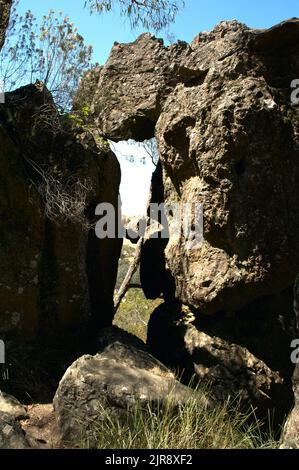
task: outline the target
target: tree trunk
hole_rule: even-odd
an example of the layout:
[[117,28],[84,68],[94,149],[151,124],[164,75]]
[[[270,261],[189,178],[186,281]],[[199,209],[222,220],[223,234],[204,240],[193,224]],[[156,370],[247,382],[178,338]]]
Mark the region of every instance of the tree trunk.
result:
[[140,238],[136,246],[134,257],[130,265],[126,275],[119,289],[115,295],[114,298],[114,304],[115,312],[116,312],[122,300],[130,286],[130,282],[137,269],[140,262],[142,245],[144,239]]

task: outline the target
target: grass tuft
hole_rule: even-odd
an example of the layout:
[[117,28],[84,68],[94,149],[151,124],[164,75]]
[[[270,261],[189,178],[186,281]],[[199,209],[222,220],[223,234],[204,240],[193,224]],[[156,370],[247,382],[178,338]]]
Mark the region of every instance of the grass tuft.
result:
[[[199,391],[195,391],[187,402],[179,406],[175,406],[171,397],[162,405],[155,403],[142,404],[138,400],[133,411],[127,413],[125,418],[120,419],[108,409],[100,405],[99,410],[101,417],[100,423],[96,429],[92,440],[98,449],[253,449],[258,448],[262,449],[277,448],[278,444],[270,428],[266,431],[261,432],[261,424],[255,417],[253,409],[243,414],[239,409],[236,403],[228,402],[212,409],[207,409],[199,398]],[[80,447],[89,448],[90,446],[87,439]]]

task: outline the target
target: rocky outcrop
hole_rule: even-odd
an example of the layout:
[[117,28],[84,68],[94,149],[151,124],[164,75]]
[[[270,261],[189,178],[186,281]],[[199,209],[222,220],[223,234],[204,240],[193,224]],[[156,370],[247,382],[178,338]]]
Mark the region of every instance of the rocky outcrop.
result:
[[105,135],[109,135],[110,139],[120,140],[133,138],[139,141],[153,137],[156,122],[161,112],[161,107],[169,92],[178,82],[184,74],[180,65],[182,55],[186,55],[190,47],[186,43],[180,42],[168,48],[163,47],[163,41],[145,33],[134,42],[130,44],[123,44],[115,43],[108,60],[104,67],[99,71],[99,82],[93,103],[93,111],[95,126]]
[[[295,115],[290,103],[290,83],[299,71],[296,67],[296,39],[292,49],[284,38],[274,49],[261,51],[259,35],[237,24],[227,25],[223,24],[207,37],[201,35],[194,41],[195,55],[199,61],[202,55],[210,64],[209,71],[203,84],[195,87],[178,86],[166,102],[156,128],[162,160],[166,174],[164,182],[166,201],[175,200],[190,203],[202,203],[204,210],[204,240],[198,249],[186,250],[186,240],[182,237],[169,243],[165,251],[167,264],[176,282],[176,297],[206,314],[214,314],[220,311],[232,312],[263,296],[274,294],[291,285],[298,268],[299,256],[297,241],[299,234],[299,218],[296,208],[299,198],[298,183],[298,150],[293,124]],[[284,60],[288,50],[289,66],[280,65],[280,74],[284,75],[275,82],[277,62]],[[299,21],[295,25],[299,36]]]
[[89,133],[80,128],[76,128],[65,118],[59,116],[50,95],[40,82],[6,94],[6,103],[0,106],[0,257],[1,270],[0,279],[0,339],[37,337],[43,333],[57,337],[58,332],[70,331],[75,328],[82,330],[93,320],[94,329],[111,324],[114,315],[113,294],[121,240],[98,240],[94,230],[96,205],[103,201],[112,203],[116,208],[120,178],[119,165],[115,156],[110,150],[99,148]]
[[12,0],[0,0],[0,50],[1,50],[5,40],[5,36],[6,30],[8,26],[10,14],[10,12],[12,4]]
[[0,392],[0,412],[12,415],[16,420],[24,419],[28,417],[26,407],[21,404],[16,398],[1,391]]
[[5,393],[0,390],[0,449],[22,449],[30,447],[30,442],[21,426],[19,421],[28,417],[26,408],[14,397]]
[[[131,138],[139,140],[144,138],[143,132],[151,126],[146,137],[152,137],[155,131],[164,172],[164,184],[165,202],[203,203],[204,207],[204,242],[197,250],[187,250],[184,238],[170,240],[165,252],[167,265],[176,283],[176,297],[207,314],[213,314],[221,310],[233,311],[264,295],[270,295],[286,288],[293,282],[299,260],[297,242],[299,229],[298,200],[298,151],[295,129],[296,114],[290,103],[291,81],[298,76],[298,54],[299,20],[291,20],[268,30],[252,30],[237,22],[221,22],[211,33],[200,33],[190,45],[180,44],[166,48],[162,42],[148,35],[142,36],[133,44],[115,45],[107,62],[100,73],[98,90],[94,102],[96,118],[106,135],[117,140]],[[106,99],[105,91],[108,86],[113,86],[114,93]]]
[[[269,408],[275,408],[273,424],[281,423],[290,408],[292,401],[292,396],[289,384],[284,378],[291,375],[292,365],[289,358],[290,342],[288,335],[282,334],[282,327],[277,321],[276,328],[271,313],[264,312],[264,318],[258,323],[261,312],[253,319],[245,315],[227,319],[219,317],[199,317],[189,308],[177,302],[161,304],[152,314],[150,319],[147,339],[151,352],[165,364],[172,368],[179,368],[183,383],[189,383],[191,379],[204,388],[208,387],[215,402],[223,403],[229,398],[240,403],[241,407],[247,411],[251,404],[256,410],[259,417],[266,417]],[[274,341],[279,341],[279,350],[273,347]],[[281,351],[286,351],[285,356]]]
[[30,444],[20,424],[11,414],[0,411],[0,449],[26,449],[30,448]]
[[38,404],[27,406],[22,405],[16,398],[1,391],[0,392],[0,449],[47,448],[60,447],[60,442],[56,427],[56,423],[52,404]]
[[[174,216],[168,215],[170,240],[156,240],[144,244],[141,259],[142,284],[150,299],[163,293],[168,304],[154,315],[161,321],[152,321],[149,327],[150,343],[156,345],[155,336],[163,339],[159,357],[177,357],[176,365],[186,366],[186,357],[193,356],[185,345],[178,354],[177,344],[168,333],[165,311],[171,312],[174,301],[191,310],[194,319],[191,323],[198,332],[196,344],[206,338],[209,345],[206,354],[218,357],[211,362],[226,367],[229,344],[234,352],[240,346],[246,369],[254,361],[253,373],[257,378],[258,368],[267,378],[262,393],[270,393],[279,386],[276,370],[285,378],[290,378],[289,346],[294,326],[291,304],[291,289],[299,264],[299,212],[299,171],[298,120],[296,109],[291,102],[291,82],[299,76],[298,46],[299,20],[294,18],[267,30],[253,30],[236,21],[222,22],[210,32],[199,34],[190,45],[182,43],[166,48],[161,41],[148,35],[142,36],[132,44],[114,46],[107,63],[100,72],[98,88],[93,105],[94,119],[104,135],[116,140],[132,138],[138,140],[156,136],[162,165],[162,176],[153,178],[152,194],[159,195],[158,202],[202,204],[204,216],[203,241],[194,246],[184,233],[173,237]],[[276,351],[269,339],[269,330],[283,347]],[[205,317],[212,317],[207,329],[201,329]],[[159,283],[153,274],[150,260],[154,260]],[[210,364],[201,358],[198,364],[211,369]],[[217,353],[218,346],[226,351],[223,356]],[[179,340],[184,344],[186,337],[185,333]],[[172,320],[176,324],[176,314],[174,310]],[[256,357],[249,360],[248,352]],[[260,369],[260,359],[264,364]]]
[[[116,341],[94,356],[86,355],[80,358],[67,370],[60,383],[53,402],[56,415],[58,428],[63,442],[68,443],[73,442],[81,445],[86,439],[91,447],[96,446],[96,437],[105,414],[120,420],[125,419],[140,405],[146,407],[149,403],[163,406],[171,396],[173,406],[184,402],[192,396],[192,391],[175,380],[175,376],[166,367],[145,351],[128,344]],[[201,397],[203,406],[209,406],[209,401],[205,397]]]

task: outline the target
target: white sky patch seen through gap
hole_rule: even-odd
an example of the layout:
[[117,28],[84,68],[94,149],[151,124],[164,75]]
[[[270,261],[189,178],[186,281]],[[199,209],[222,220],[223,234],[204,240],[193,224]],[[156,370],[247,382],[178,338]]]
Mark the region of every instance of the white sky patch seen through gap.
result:
[[[122,202],[122,214],[131,216],[142,215],[146,213],[146,209],[150,188],[152,174],[155,168],[155,167],[145,149],[138,143],[132,140],[128,141],[122,141],[117,143],[111,142],[111,148],[118,158],[121,168],[121,177],[120,194]],[[134,162],[129,161],[130,157],[134,157]],[[143,158],[145,163],[141,163]]]

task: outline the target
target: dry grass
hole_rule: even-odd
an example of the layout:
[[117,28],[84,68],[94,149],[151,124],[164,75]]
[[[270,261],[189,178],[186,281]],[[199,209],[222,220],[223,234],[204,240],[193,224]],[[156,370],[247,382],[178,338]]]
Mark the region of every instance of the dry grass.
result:
[[[241,412],[237,403],[228,402],[211,410],[204,409],[200,401],[196,397],[197,390],[192,399],[179,408],[172,407],[171,400],[157,412],[156,406],[148,404],[145,410],[143,405],[136,406],[132,415],[128,413],[127,420],[121,422],[113,416],[104,408],[100,407],[101,419],[101,425],[97,435],[97,448],[124,449],[138,449],[142,448],[151,449],[230,449],[278,448],[278,444],[273,435],[270,424],[261,426],[260,422],[255,418],[254,411],[250,410],[246,413]],[[135,335],[146,342],[147,326],[151,314],[163,299],[152,301],[145,299],[142,289],[134,287],[128,291],[120,306],[114,321],[115,325]],[[119,265],[118,287],[126,273],[134,252],[134,246],[126,243],[123,249]],[[136,285],[140,284],[139,271],[134,277],[132,282]],[[82,447],[89,447],[87,442]],[[264,430],[268,428],[268,432]]]
[[71,175],[65,176],[62,171],[58,171],[57,168],[52,168],[48,165],[39,165],[31,159],[26,158],[26,162],[32,167],[39,176],[40,180],[38,184],[31,180],[32,185],[38,193],[42,199],[44,204],[44,214],[50,220],[57,223],[61,223],[70,222],[80,226],[85,230],[89,230],[94,227],[94,224],[89,223],[86,217],[85,212],[87,206],[86,199],[92,185],[90,178],[83,178],[81,179],[77,176]]
[[[183,405],[174,408],[171,398],[162,406],[149,404],[145,406],[137,403],[133,412],[127,414],[127,419],[120,421],[103,407],[100,407],[101,419],[101,424],[96,430],[97,449],[234,449],[277,448],[279,444],[275,440],[269,427],[269,432],[261,431],[260,423],[255,419],[253,410],[245,414],[240,412],[236,403],[227,403],[208,411],[195,394]],[[81,447],[89,448],[88,440]]]

